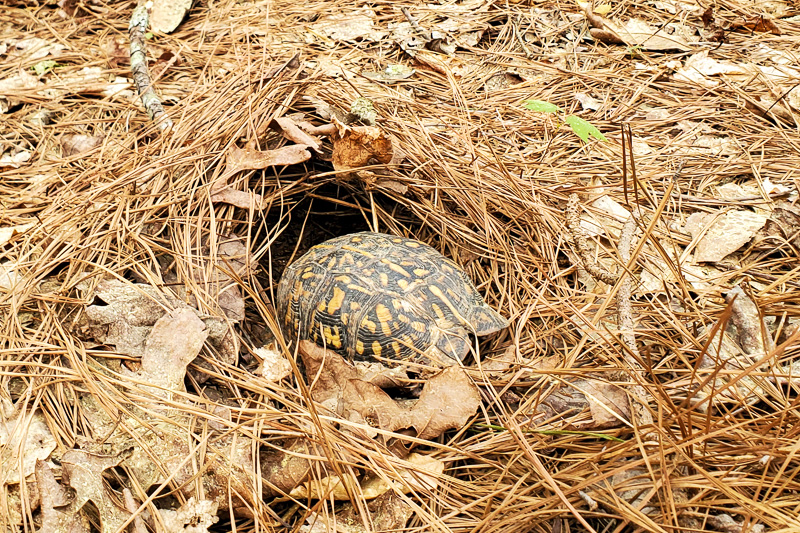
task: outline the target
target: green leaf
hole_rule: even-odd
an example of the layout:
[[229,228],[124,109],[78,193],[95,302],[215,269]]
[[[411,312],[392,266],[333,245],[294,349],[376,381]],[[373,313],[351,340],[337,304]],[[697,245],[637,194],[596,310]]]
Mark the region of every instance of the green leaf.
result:
[[44,60],[37,63],[32,67],[35,72],[38,76],[42,76],[47,72],[53,69],[57,65],[56,61],[52,60]]
[[153,39],[154,35],[152,32],[148,32],[144,34],[145,39],[149,40]]
[[574,115],[570,115],[565,118],[565,122],[569,124],[574,133],[580,137],[585,142],[587,142],[590,135],[596,139],[602,141],[607,141],[607,138],[594,126],[590,123]]
[[526,100],[524,103],[524,107],[530,110],[538,112],[551,113],[555,113],[561,111],[558,107],[548,102],[537,100]]

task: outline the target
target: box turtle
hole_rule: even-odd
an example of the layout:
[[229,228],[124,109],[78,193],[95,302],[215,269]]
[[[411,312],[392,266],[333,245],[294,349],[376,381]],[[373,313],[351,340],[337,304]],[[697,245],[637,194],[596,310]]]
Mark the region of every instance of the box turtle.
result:
[[453,364],[464,359],[471,347],[470,334],[487,335],[508,326],[508,321],[487,305],[466,274],[458,265],[429,246],[415,240],[372,232],[362,232],[334,238],[314,247],[286,269],[278,286],[277,305],[279,319],[289,339],[309,339],[352,359],[415,360],[419,361],[438,360],[446,364]]

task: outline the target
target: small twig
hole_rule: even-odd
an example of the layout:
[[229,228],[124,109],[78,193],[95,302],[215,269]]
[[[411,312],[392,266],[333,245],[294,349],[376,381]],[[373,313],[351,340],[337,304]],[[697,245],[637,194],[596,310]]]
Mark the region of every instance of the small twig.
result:
[[165,111],[159,98],[153,89],[151,80],[147,68],[145,45],[145,35],[149,20],[147,5],[140,5],[135,8],[131,16],[129,27],[131,69],[135,83],[143,104],[148,114],[162,132],[172,127],[173,123]]
[[403,7],[401,10],[403,14],[409,22],[414,30],[418,32],[426,41],[431,39],[430,33],[426,31],[410,13],[407,7]]
[[[124,488],[123,491],[124,502],[126,510],[133,514],[137,513],[139,506],[136,501],[135,501],[131,492],[128,488]],[[147,529],[141,516],[136,515],[133,519],[133,531],[136,533],[146,533]]]
[[[617,300],[619,320],[619,325],[622,332],[622,338],[623,342],[634,356],[638,358],[639,353],[636,345],[635,336],[633,332],[634,326],[631,301],[632,289],[631,277],[622,272],[620,286],[617,295]],[[620,260],[623,266],[628,264],[630,261],[633,237],[637,226],[635,215],[631,214],[622,227],[618,249]]]
[[566,213],[566,224],[570,233],[581,263],[585,270],[594,278],[612,286],[616,281],[617,277],[602,266],[594,261],[592,252],[587,242],[587,238],[580,228],[579,199],[578,195],[574,193],[569,196]]
[[[624,269],[620,275],[617,299],[618,322],[621,333],[622,342],[628,350],[625,357],[627,371],[634,384],[631,390],[632,394],[631,409],[637,427],[653,425],[653,417],[646,404],[647,392],[642,386],[637,384],[640,380],[636,379],[636,374],[641,375],[640,357],[634,332],[635,324],[633,319],[632,302],[632,280],[627,270],[631,259],[631,252],[633,248],[634,236],[637,226],[637,216],[632,213],[623,225],[618,248],[620,261]],[[649,433],[644,437],[648,440],[657,437],[656,433]]]

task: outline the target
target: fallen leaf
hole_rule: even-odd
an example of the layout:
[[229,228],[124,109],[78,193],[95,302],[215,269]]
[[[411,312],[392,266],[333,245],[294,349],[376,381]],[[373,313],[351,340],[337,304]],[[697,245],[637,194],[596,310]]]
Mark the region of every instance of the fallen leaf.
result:
[[474,47],[479,43],[489,26],[488,24],[480,20],[474,19],[472,20],[462,17],[456,18],[448,18],[441,22],[437,23],[434,27],[440,31],[450,35],[455,42],[460,46],[465,47]]
[[284,444],[282,448],[267,448],[260,463],[261,469],[266,480],[265,487],[266,496],[285,496],[307,479],[312,467],[309,457],[320,453],[308,439],[298,438],[291,440]]
[[361,40],[374,41],[379,41],[385,36],[386,32],[374,29],[376,16],[374,12],[368,7],[364,7],[347,12],[338,12],[322,15],[312,27],[312,31],[334,40],[345,41]]
[[708,78],[711,76],[716,76],[725,74],[729,75],[733,74],[743,76],[748,75],[748,69],[741,65],[737,65],[727,61],[719,61],[708,57],[708,50],[704,50],[689,57],[683,66],[676,71],[673,76],[677,80],[688,81],[703,86],[711,88],[718,86],[721,82]]
[[210,527],[217,523],[219,520],[217,513],[219,506],[217,502],[206,500],[197,500],[193,496],[176,510],[164,509],[158,510],[164,525],[165,533],[207,533]]
[[361,74],[369,79],[390,84],[407,79],[416,73],[416,70],[411,67],[399,64],[388,65],[385,70],[381,72],[363,71]]
[[[27,162],[32,158],[32,153],[28,150],[22,150],[4,153],[0,157],[0,168],[18,168]],[[0,98],[0,108],[2,105],[2,98]]]
[[23,279],[23,276],[17,272],[15,264],[10,261],[0,263],[0,289],[8,290],[12,290],[15,284],[19,282]]
[[600,235],[604,235],[611,238],[618,238],[620,232],[623,224],[631,215],[629,211],[614,199],[605,194],[602,194],[590,202],[592,206],[595,210],[581,214],[580,222],[580,226],[587,236],[593,237]]
[[254,354],[262,360],[256,373],[269,382],[276,383],[291,375],[292,371],[292,366],[284,354],[277,350],[275,344],[271,343],[270,345],[254,349]]
[[425,384],[418,400],[411,402],[398,403],[379,387],[358,379],[358,372],[338,354],[326,350],[309,341],[301,341],[300,353],[306,368],[307,376],[313,376],[311,392],[313,398],[319,403],[334,406],[339,414],[347,419],[392,432],[412,428],[419,439],[433,439],[449,429],[460,428],[476,413],[481,401],[480,392],[461,367],[452,366],[443,370],[429,379]]
[[619,468],[609,479],[591,486],[590,497],[602,501],[610,501],[609,506],[618,505],[620,500],[632,508],[645,515],[652,513],[655,509],[652,505],[647,505],[649,497],[653,492],[654,483],[647,469],[633,465],[625,468]]
[[244,209],[259,208],[262,204],[263,199],[262,196],[251,191],[242,191],[229,187],[225,187],[212,193],[211,197],[211,201],[216,204],[223,203]]
[[732,210],[718,216],[710,213],[694,213],[687,218],[686,229],[697,242],[695,250],[695,262],[718,262],[728,255],[736,251],[752,239],[755,235],[766,223],[768,215],[741,210]]
[[475,385],[462,368],[454,365],[443,370],[428,380],[424,386],[419,398],[411,409],[413,422],[408,425],[417,429],[417,437],[424,439],[431,439],[450,429],[461,429],[476,412],[481,402],[480,393]]
[[737,341],[746,355],[758,358],[763,357],[774,348],[774,342],[769,333],[768,325],[758,307],[752,299],[738,284],[725,294],[725,301],[732,307],[731,322],[736,328]]
[[65,487],[56,481],[55,477],[49,465],[43,461],[37,461],[35,474],[36,482],[40,491],[40,506],[42,517],[41,525],[39,531],[43,532],[64,533],[88,533],[92,531],[88,517],[84,513],[76,512],[80,510],[74,506],[75,500],[70,495]]
[[100,41],[100,48],[105,55],[110,68],[115,68],[129,65],[130,61],[129,41],[127,36],[108,34]]
[[[789,202],[782,202],[774,206],[765,225],[756,234],[755,239],[758,249],[767,250],[773,250],[779,246],[783,246],[787,241],[796,247],[800,247],[800,210]],[[3,276],[0,274],[0,281]],[[2,268],[0,265],[0,273]]]
[[59,141],[62,149],[62,157],[69,157],[90,151],[102,145],[105,137],[102,135],[96,136],[92,136],[81,134],[66,134],[61,136]]
[[233,145],[229,149],[226,155],[226,175],[245,170],[263,169],[273,166],[287,166],[301,163],[308,160],[312,157],[306,145],[289,145],[273,150],[262,151],[254,149],[250,144],[243,149]]
[[419,453],[412,453],[404,460],[410,465],[402,468],[395,467],[394,472],[400,473],[400,481],[395,481],[376,474],[366,480],[362,485],[362,489],[368,498],[376,498],[393,489],[403,494],[420,491],[435,491],[439,485],[439,479],[444,472],[445,464],[438,459]]
[[23,411],[10,418],[5,418],[0,412],[0,463],[3,467],[0,471],[0,487],[7,484],[17,483],[34,473],[37,461],[45,461],[56,448],[56,443],[42,414],[37,411],[32,413]]
[[36,37],[27,37],[19,40],[12,40],[8,42],[7,59],[17,61],[30,61],[43,58],[49,55],[57,57],[66,49],[66,46],[60,43]]
[[605,20],[606,29],[613,32],[628,46],[638,46],[645,50],[660,51],[690,51],[691,49],[686,38],[694,32],[687,27],[672,23],[659,28],[639,19],[629,19],[622,23]]
[[61,460],[63,471],[62,477],[75,491],[75,506],[78,511],[90,501],[96,506],[98,511],[103,533],[116,533],[130,516],[129,512],[117,503],[122,500],[108,488],[103,476],[105,470],[118,466],[130,452],[121,455],[111,456],[97,455],[74,449],[64,453]]
[[350,170],[370,165],[387,164],[392,160],[393,149],[391,140],[384,130],[374,126],[361,126],[351,127],[343,126],[333,140],[334,144],[332,158],[334,169],[338,171]]
[[574,95],[574,99],[581,103],[582,108],[585,110],[591,110],[595,111],[600,109],[604,105],[600,101],[585,93],[579,92]]
[[578,430],[588,431],[620,427],[631,420],[629,401],[626,391],[621,387],[599,378],[590,377],[583,379],[567,379],[563,381],[562,385],[540,401],[536,410],[547,418],[569,416],[569,424]]
[[179,25],[192,5],[192,0],[153,0],[153,3],[149,20],[150,31],[166,33],[170,33],[176,29]]
[[717,515],[712,515],[708,517],[709,524],[716,531],[727,533],[763,533],[767,530],[764,525],[759,523],[754,523],[754,521],[748,517],[738,522],[729,514],[724,513]]
[[607,20],[591,8],[591,4],[585,2],[581,7],[587,19],[592,26],[590,33],[594,38],[606,44],[624,44],[631,47],[639,47],[646,50],[663,51],[677,50],[682,51],[691,51],[686,38],[694,33],[690,28],[674,23],[667,24],[661,27],[653,26],[640,19],[632,18],[622,22]]
[[399,388],[405,384],[409,383],[409,377],[407,371],[401,366],[389,368],[382,364],[364,361],[356,361],[354,365],[359,379],[377,386],[382,389]]
[[37,77],[23,71],[16,75],[0,80],[0,113],[7,113],[10,108],[19,104],[21,100],[15,99],[13,95],[21,93],[27,95],[36,94],[46,86]]
[[11,239],[17,235],[21,234],[34,227],[36,224],[32,222],[27,223],[9,227],[0,227],[0,246],[3,246],[11,241]]
[[742,18],[733,24],[730,29],[734,31],[740,31],[770,33],[774,35],[781,35],[782,33],[773,20],[762,15],[752,17]]
[[[400,473],[400,479],[395,481],[378,475],[372,476],[360,484],[361,496],[367,500],[376,498],[392,490],[405,494],[422,490],[433,491],[438,487],[438,479],[444,472],[444,463],[437,459],[418,453],[411,453],[406,460],[407,466],[395,466],[391,474]],[[308,499],[323,499],[346,500],[350,499],[346,486],[340,476],[332,475],[319,479],[308,480],[295,487],[290,493],[290,497]],[[359,480],[351,475],[348,480],[349,485],[359,485]]]
[[712,326],[701,328],[697,339],[708,348],[700,359],[689,386],[693,390],[692,407],[701,412],[706,412],[717,405],[728,404],[739,406],[752,405],[759,402],[766,394],[758,373],[767,370],[761,367],[755,374],[749,369],[755,360],[745,354],[735,338],[722,329],[718,330],[713,338],[709,339]]
[[38,62],[32,67],[37,76],[41,77],[48,72],[55,68],[59,64],[53,60],[43,60]]
[[157,396],[167,396],[169,391],[185,391],[184,380],[187,366],[197,357],[208,335],[204,322],[190,309],[184,308],[169,312],[156,322],[146,340],[142,356],[140,378],[153,387],[149,390]]
[[[413,507],[401,496],[391,491],[366,502],[366,506],[360,503],[357,507],[350,502],[344,502],[340,504],[335,516],[337,533],[350,533],[350,531],[338,530],[345,523],[353,533],[388,532],[394,532],[406,530],[408,521],[414,514]],[[360,518],[363,514],[364,506],[368,510],[370,529],[364,527],[364,522]],[[317,515],[320,519],[315,522],[319,525],[326,525],[324,516]],[[313,523],[312,517],[316,515],[312,512],[310,516],[306,523]],[[330,533],[331,529],[325,529],[320,533]]]
[[[185,302],[145,284],[137,284],[114,280],[102,280],[91,297],[91,302],[86,308],[88,327],[87,333],[103,344],[113,345],[117,352],[138,357],[142,356],[146,340],[155,324],[171,309],[188,309],[199,316],[198,310],[189,307]],[[210,340],[217,350],[224,353],[224,345],[230,329],[222,318],[203,316],[202,320]]]
[[315,151],[319,151],[321,144],[319,140],[304,131],[289,117],[276,118],[274,122],[279,126],[283,133],[284,137],[300,145],[305,145],[314,149]]

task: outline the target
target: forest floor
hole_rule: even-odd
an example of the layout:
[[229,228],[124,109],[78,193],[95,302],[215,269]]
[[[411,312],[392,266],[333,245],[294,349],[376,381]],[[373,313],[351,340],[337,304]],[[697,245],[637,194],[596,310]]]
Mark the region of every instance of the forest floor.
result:
[[[800,415],[796,375],[800,373],[800,209],[797,205],[800,164],[800,12],[793,2],[641,0],[609,4],[475,0],[418,2],[368,1],[205,0],[165,18],[157,1],[144,39],[149,75],[165,111],[149,119],[131,74],[129,24],[136,2],[4,2],[0,18],[0,531],[340,531],[533,532],[800,531]],[[276,287],[286,265],[326,238],[366,229],[419,239],[461,265],[489,304],[511,321],[502,332],[479,339],[479,356],[439,372],[352,364],[319,348],[297,346],[282,335],[275,312]]]

